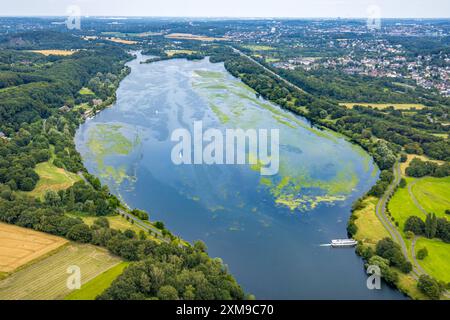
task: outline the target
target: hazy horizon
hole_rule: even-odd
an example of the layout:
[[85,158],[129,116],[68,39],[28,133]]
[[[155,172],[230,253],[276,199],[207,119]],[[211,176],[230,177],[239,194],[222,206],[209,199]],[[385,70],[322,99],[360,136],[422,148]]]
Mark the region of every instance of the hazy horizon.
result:
[[0,16],[32,17],[45,17],[66,16],[68,8],[74,5],[79,7],[82,16],[101,17],[130,17],[153,18],[183,18],[248,19],[263,18],[296,19],[321,18],[329,19],[334,18],[366,18],[374,5],[378,8],[381,18],[415,19],[445,19],[450,18],[450,0],[430,0],[426,2],[419,0],[323,0],[249,0],[245,1],[239,0],[232,0],[215,2],[204,0],[167,0],[163,1],[129,0],[17,0],[3,3],[0,10]]

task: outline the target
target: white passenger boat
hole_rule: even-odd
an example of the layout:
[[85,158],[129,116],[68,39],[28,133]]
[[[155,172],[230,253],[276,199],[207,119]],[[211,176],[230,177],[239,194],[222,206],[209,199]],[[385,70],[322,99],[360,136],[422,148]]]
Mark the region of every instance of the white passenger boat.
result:
[[332,240],[331,245],[333,247],[352,247],[356,246],[358,242],[356,240],[350,239],[335,239],[337,240]]

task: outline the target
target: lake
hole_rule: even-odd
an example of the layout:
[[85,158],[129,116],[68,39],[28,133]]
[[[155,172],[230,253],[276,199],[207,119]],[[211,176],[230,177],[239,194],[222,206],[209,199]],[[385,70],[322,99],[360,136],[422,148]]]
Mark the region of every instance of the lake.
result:
[[[138,54],[138,58],[128,63],[133,72],[122,81],[117,93],[117,103],[81,125],[76,135],[76,145],[84,160],[86,167],[131,207],[149,211],[151,221],[162,220],[170,231],[188,241],[200,239],[205,242],[212,257],[220,257],[247,292],[255,294],[258,299],[404,299],[403,295],[384,284],[381,290],[367,290],[363,262],[352,249],[333,249],[323,245],[335,238],[347,238],[346,227],[352,202],[369,190],[376,180],[379,172],[369,155],[336,133],[312,128],[308,121],[292,114],[257,96],[254,91],[226,71],[223,63],[213,64],[207,59],[196,61],[178,59],[146,64],[139,64],[145,57]],[[170,140],[174,129],[185,128],[192,131],[194,121],[203,121],[203,128],[216,128],[222,131],[228,128],[257,129],[280,129],[280,161],[278,175],[262,176],[256,165],[175,165],[171,159],[171,151],[176,143]]]

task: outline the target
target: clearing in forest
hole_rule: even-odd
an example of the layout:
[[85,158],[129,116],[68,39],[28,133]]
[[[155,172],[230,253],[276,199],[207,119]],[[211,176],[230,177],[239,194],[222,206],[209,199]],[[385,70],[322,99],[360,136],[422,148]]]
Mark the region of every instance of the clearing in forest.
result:
[[69,56],[77,52],[77,50],[31,50],[31,52],[42,54],[46,56],[52,55],[63,56]]

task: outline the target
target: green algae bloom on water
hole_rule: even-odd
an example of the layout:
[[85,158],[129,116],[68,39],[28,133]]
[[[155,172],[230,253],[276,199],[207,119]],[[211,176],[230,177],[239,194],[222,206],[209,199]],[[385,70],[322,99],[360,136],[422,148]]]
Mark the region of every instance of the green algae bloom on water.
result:
[[[338,291],[340,298],[390,298],[394,296],[388,289],[372,292],[365,287],[366,276],[362,270],[362,262],[350,251],[335,252],[318,246],[335,238],[346,236],[346,226],[352,202],[370,189],[376,178],[378,172],[368,155],[339,135],[325,130],[317,130],[304,120],[259,97],[243,83],[228,73],[222,64],[212,64],[208,60],[194,61],[177,59],[141,65],[138,60],[130,62],[131,74],[123,80],[117,92],[117,104],[82,125],[77,133],[77,146],[89,171],[95,174],[131,207],[141,208],[150,212],[152,221],[163,221],[172,232],[191,242],[200,239],[206,243],[210,254],[221,258],[246,291],[261,299],[334,299]],[[280,165],[278,174],[271,176],[260,176],[260,163],[253,165],[174,165],[171,160],[172,143],[170,138],[172,131],[181,127],[192,131],[194,121],[203,121],[204,129],[215,128],[223,132],[227,129],[280,129]]]

